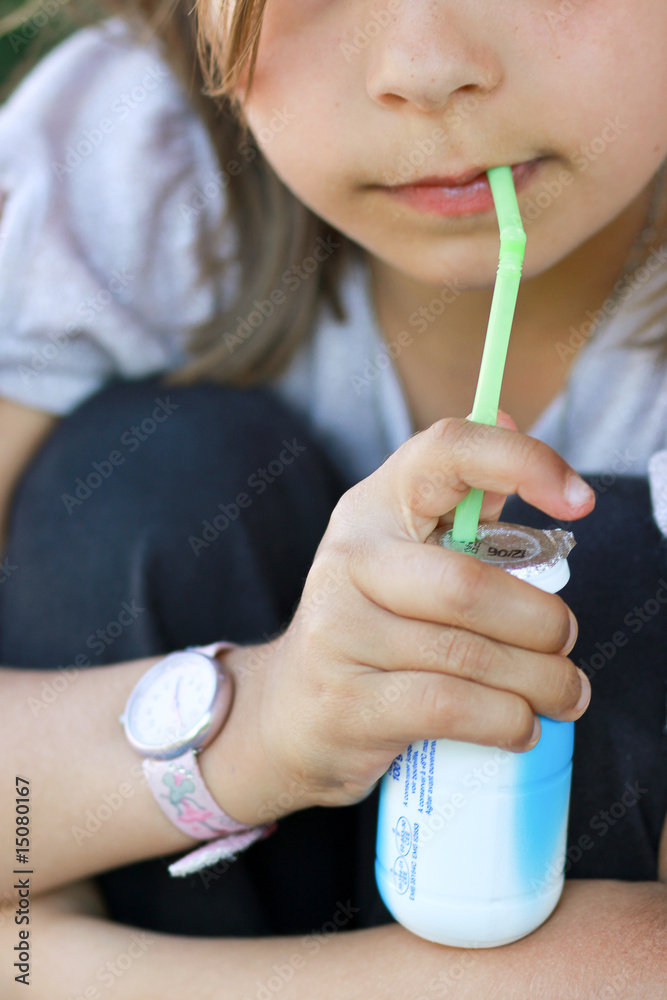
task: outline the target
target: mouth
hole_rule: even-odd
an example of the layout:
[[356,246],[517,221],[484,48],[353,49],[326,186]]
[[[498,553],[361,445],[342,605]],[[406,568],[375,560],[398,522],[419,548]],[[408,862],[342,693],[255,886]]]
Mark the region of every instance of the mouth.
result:
[[[446,176],[427,176],[407,184],[378,187],[382,191],[418,211],[447,216],[472,215],[494,210],[494,204],[486,170],[491,168],[471,168],[456,175]],[[514,164],[511,168],[517,195],[533,181],[547,157],[540,157],[535,159]]]

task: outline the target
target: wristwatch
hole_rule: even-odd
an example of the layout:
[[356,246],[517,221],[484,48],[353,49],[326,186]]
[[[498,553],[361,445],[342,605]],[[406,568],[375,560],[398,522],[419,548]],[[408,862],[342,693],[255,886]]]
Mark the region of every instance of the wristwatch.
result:
[[169,866],[171,875],[185,875],[232,855],[273,832],[277,824],[247,826],[231,818],[216,803],[205,784],[196,757],[220,732],[230,712],[233,696],[233,679],[216,655],[220,650],[236,647],[232,642],[218,642],[208,646],[192,647],[170,654],[153,665],[139,680],[130,695],[120,720],[130,745],[144,757],[143,768],[148,783],[159,805],[171,821],[191,837],[210,842]]

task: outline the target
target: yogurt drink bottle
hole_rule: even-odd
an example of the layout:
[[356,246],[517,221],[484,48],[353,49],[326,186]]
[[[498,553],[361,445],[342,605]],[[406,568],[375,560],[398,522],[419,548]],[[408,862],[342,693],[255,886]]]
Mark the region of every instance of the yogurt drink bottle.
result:
[[[555,721],[540,715],[541,735],[536,747],[524,753],[448,739],[417,740],[397,756],[381,780],[376,851],[375,874],[381,897],[395,919],[417,935],[438,943],[466,948],[502,946],[523,937],[543,923],[555,908],[563,887],[575,723]],[[569,580],[568,554],[575,542],[572,533],[560,529],[540,530],[512,524],[479,524],[476,541],[465,546],[451,541],[451,529],[437,528],[426,541],[469,552],[553,594]]]

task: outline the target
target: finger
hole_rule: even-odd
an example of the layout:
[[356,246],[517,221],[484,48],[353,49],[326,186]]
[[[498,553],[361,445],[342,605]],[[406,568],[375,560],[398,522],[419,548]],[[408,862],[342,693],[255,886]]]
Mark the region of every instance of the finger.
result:
[[399,671],[422,671],[446,674],[520,695],[540,714],[563,721],[572,721],[584,712],[590,697],[590,687],[583,673],[565,655],[541,653],[502,643],[459,628],[401,619],[377,609],[375,616],[370,618],[365,637],[355,635],[355,658],[365,664],[377,668],[377,699],[381,699],[383,690],[388,684],[388,674]]
[[[483,498],[480,513],[480,521],[487,523],[498,522],[507,498],[506,494],[486,490],[483,494]],[[497,425],[509,430],[518,430],[517,426],[513,419],[502,410],[498,410]],[[438,526],[452,526],[454,518],[455,509],[438,519]],[[467,420],[471,420],[472,414],[468,414]]]
[[510,430],[518,431],[518,427],[512,417],[505,411],[499,409],[497,415],[497,426],[500,426]]
[[385,538],[382,543],[349,555],[347,571],[358,590],[377,605],[399,617],[465,628],[498,641],[546,653],[561,652],[576,635],[576,621],[563,600],[555,594],[549,594],[497,567],[465,554],[436,545],[417,545],[407,540]]
[[[497,522],[500,517],[508,495],[487,490],[484,491],[483,500],[480,513],[480,521],[487,522]],[[516,424],[510,415],[499,409],[497,417],[497,426],[510,430],[517,431],[518,429]]]
[[[545,443],[512,430],[453,418],[444,418],[404,442],[372,476],[358,484],[359,494],[355,499],[363,499],[369,489],[373,491],[375,503],[380,504],[385,523],[404,535],[422,542],[434,527],[439,517],[454,507],[472,487],[507,495],[515,493],[556,519],[571,520],[588,514],[594,505],[594,492],[563,459]],[[356,513],[359,518],[364,504],[356,504]]]
[[[510,430],[518,430],[518,427],[512,417],[505,411],[498,408],[496,424]],[[467,415],[466,420],[472,420],[472,413]]]
[[[498,521],[501,515],[502,511],[507,499],[507,495],[486,490],[483,494],[483,498],[480,513],[480,522],[487,523],[494,523]],[[452,526],[455,514],[455,508],[438,518],[437,526],[447,528]]]
[[[530,749],[540,732],[533,736],[536,717],[527,701],[519,695],[448,675],[411,671],[391,674],[387,679],[387,693],[393,684],[399,692],[397,697],[384,697],[381,712],[364,711],[365,741],[389,748],[404,747],[415,741],[446,738],[519,751]],[[377,704],[378,690],[376,678],[370,672],[359,676],[359,704]],[[484,720],[484,734],[480,734],[480,720]]]

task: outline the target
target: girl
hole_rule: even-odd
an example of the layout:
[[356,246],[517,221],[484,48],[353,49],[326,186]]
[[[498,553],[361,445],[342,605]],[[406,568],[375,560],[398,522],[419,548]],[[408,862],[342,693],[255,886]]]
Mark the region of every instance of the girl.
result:
[[[3,688],[5,771],[30,780],[34,841],[32,973],[37,996],[223,996],[476,997],[500,989],[500,996],[658,996],[664,976],[667,862],[662,599],[665,585],[661,477],[665,430],[662,344],[667,127],[662,115],[664,9],[653,0],[629,18],[620,0],[557,9],[547,4],[415,3],[325,5],[273,1],[199,7],[199,58],[218,103],[200,93],[189,16],[141,7],[163,44],[133,40],[119,19],[74,35],[31,74],[3,111],[2,298],[6,497],[17,480],[0,591]],[[539,738],[536,713],[578,720],[565,889],[551,920],[515,945],[475,952],[429,945],[390,921],[371,878],[377,780],[411,739],[445,736],[525,750]],[[236,684],[230,719],[201,757],[201,770],[215,800],[242,824],[267,826],[266,836],[237,858],[174,880],[163,862],[193,842],[160,814],[116,721],[134,684],[162,653],[222,637],[239,645],[222,656]],[[486,490],[484,518],[574,525],[577,539],[566,603],[463,556],[420,544],[472,485]],[[497,260],[498,234],[484,171],[512,164],[529,240],[504,389],[500,426],[483,433],[463,419],[472,399]],[[5,955],[24,947],[9,919],[2,927]],[[3,885],[9,918],[19,904],[9,868]],[[6,996],[22,986],[8,962],[0,974]],[[2,857],[15,857],[14,828],[3,822]],[[391,692],[394,677],[411,682],[398,701]]]

